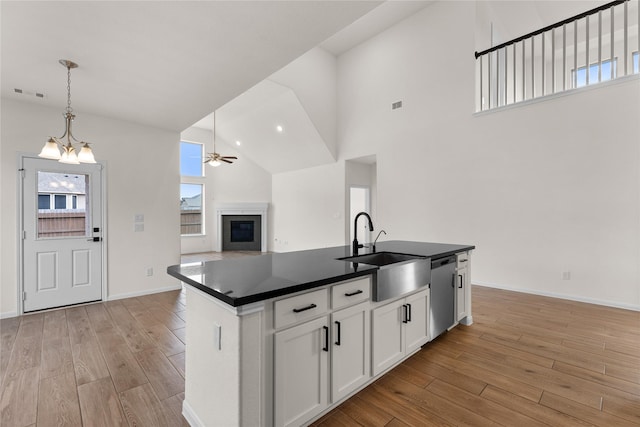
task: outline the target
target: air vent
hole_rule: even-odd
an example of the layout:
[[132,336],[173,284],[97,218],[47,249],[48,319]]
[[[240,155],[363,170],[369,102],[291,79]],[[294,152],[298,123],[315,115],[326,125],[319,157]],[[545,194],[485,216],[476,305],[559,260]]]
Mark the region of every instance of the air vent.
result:
[[47,96],[44,93],[35,91],[26,90],[19,88],[14,88],[14,93],[19,94],[24,96],[33,97],[41,99],[43,99]]
[[398,101],[393,103],[392,104],[392,110],[393,110],[397,109],[402,108],[402,101]]

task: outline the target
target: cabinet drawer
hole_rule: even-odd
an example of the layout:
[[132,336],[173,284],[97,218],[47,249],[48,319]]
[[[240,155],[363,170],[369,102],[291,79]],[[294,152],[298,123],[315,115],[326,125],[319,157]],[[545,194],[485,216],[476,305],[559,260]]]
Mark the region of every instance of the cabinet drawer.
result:
[[469,262],[469,256],[468,252],[465,252],[457,254],[457,268],[462,268],[467,267],[467,266]]
[[328,309],[328,289],[321,289],[281,300],[275,302],[274,311],[274,316],[275,328],[278,329],[325,313]]
[[369,276],[364,278],[347,282],[333,286],[331,290],[332,308],[335,310],[359,302],[369,300],[370,296],[370,284],[371,280]]

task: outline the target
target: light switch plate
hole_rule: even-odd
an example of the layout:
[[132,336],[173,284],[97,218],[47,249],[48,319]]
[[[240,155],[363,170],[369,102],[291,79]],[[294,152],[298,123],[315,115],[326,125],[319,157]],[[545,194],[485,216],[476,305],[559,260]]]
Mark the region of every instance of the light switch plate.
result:
[[144,214],[135,214],[134,217],[134,222],[138,223],[143,222],[144,222]]

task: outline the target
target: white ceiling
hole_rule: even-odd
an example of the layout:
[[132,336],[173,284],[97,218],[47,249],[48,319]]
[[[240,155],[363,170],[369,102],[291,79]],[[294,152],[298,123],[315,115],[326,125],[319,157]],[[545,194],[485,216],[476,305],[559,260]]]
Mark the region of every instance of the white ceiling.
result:
[[[315,124],[321,121],[317,111],[308,110],[295,91],[287,86],[286,78],[281,79],[286,83],[279,85],[275,74],[254,86],[241,95],[227,103],[216,111],[216,141],[229,144],[239,151],[240,156],[249,158],[270,173],[277,173],[331,163],[336,161],[328,147],[333,141],[325,141]],[[399,1],[393,0],[384,3],[320,44],[320,48],[337,56],[381,32],[431,3],[433,1]],[[213,122],[212,115],[208,115],[192,126],[212,131]],[[284,127],[284,132],[279,133],[274,129],[278,123]],[[329,109],[335,114],[335,106],[328,105]],[[235,141],[241,141],[241,146],[235,146]],[[307,83],[313,85],[311,80]]]
[[356,46],[420,10],[436,0],[388,0],[347,27],[341,30],[322,43],[320,47],[332,53],[337,56]]
[[[70,58],[81,66],[72,72],[72,103],[80,118],[83,111],[177,131],[184,130],[196,121],[240,94],[377,6],[379,1],[335,1],[114,1],[1,1],[1,93],[3,97],[16,98],[62,108],[66,105],[66,72],[57,60]],[[32,96],[36,92],[45,93],[43,100]],[[14,94],[14,88],[21,88],[26,94]]]
[[[233,146],[237,140],[243,144],[236,148],[244,155],[248,156],[270,173],[277,173],[295,169],[306,168],[335,162],[325,142],[321,137],[308,114],[293,90],[272,81],[266,80],[216,111],[217,125],[216,140],[222,140]],[[282,132],[277,131],[276,126],[282,126]]]

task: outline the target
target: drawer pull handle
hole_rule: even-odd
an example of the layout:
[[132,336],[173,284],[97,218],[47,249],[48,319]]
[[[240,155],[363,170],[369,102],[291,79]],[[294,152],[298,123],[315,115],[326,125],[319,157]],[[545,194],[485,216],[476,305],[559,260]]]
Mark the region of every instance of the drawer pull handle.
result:
[[463,287],[463,277],[462,275],[458,275],[458,276],[460,280],[459,279],[459,284],[458,288],[462,289]]
[[411,322],[412,320],[412,308],[411,304],[407,304],[408,309],[407,312],[407,322]]
[[402,305],[403,309],[403,318],[402,323],[408,323],[408,306],[405,304]]
[[461,263],[463,262],[467,262],[469,260],[465,259],[461,259],[457,261]]
[[351,292],[346,293],[344,294],[345,296],[350,297],[355,295],[362,294],[363,292],[363,290],[359,289],[358,290]]
[[335,343],[335,345],[340,346],[341,344],[341,324],[339,321],[335,321],[335,323],[337,327],[337,335]]
[[294,308],[293,311],[294,313],[298,313],[312,309],[317,307],[317,305],[312,303],[312,304],[309,305],[305,307],[299,308]]

